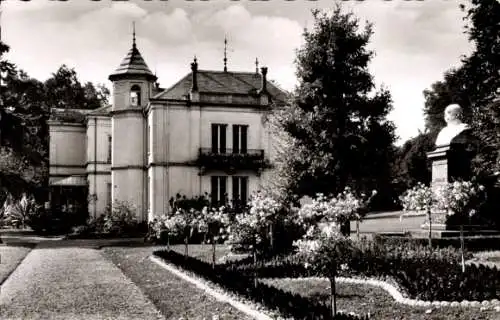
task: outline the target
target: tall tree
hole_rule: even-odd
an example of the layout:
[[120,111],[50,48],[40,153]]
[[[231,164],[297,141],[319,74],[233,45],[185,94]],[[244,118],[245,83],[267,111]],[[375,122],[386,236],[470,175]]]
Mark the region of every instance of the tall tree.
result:
[[110,92],[104,85],[100,85],[94,86],[94,84],[90,82],[83,84],[79,81],[76,71],[72,68],[65,65],[62,65],[45,83],[47,94],[47,104],[54,108],[77,109],[95,109],[107,104]]
[[398,150],[395,158],[393,175],[394,177],[394,183],[399,195],[409,188],[420,182],[425,184],[429,184],[431,180],[431,167],[426,155],[430,151],[434,148],[434,143],[437,136],[435,132],[420,132],[419,135],[406,141]]
[[48,168],[48,154],[47,150],[48,140],[48,132],[46,122],[48,115],[48,109],[45,103],[45,93],[43,83],[31,78],[22,70],[18,70],[14,64],[4,59],[3,54],[9,50],[8,46],[1,43],[2,52],[2,59],[0,63],[2,74],[2,89],[0,93],[1,108],[0,129],[0,171],[2,188],[7,188],[9,192],[16,194],[29,189],[33,190],[42,186],[46,183]]
[[79,81],[75,71],[63,65],[56,73],[44,83],[32,78],[3,57],[3,54],[9,50],[8,46],[0,41],[0,52],[2,56],[0,63],[1,79],[2,87],[0,93],[0,186],[15,195],[28,190],[43,198],[46,194],[46,188],[48,180],[49,144],[48,120],[50,115],[50,107],[94,109],[106,104],[110,91],[102,85],[95,86],[89,82],[82,85]]
[[385,118],[392,108],[390,93],[386,90],[375,91],[373,79],[367,67],[374,53],[366,48],[372,33],[372,25],[368,23],[362,32],[359,31],[359,21],[350,13],[344,13],[338,5],[331,15],[317,10],[312,11],[315,21],[313,30],[304,32],[305,44],[298,50],[296,62],[299,84],[294,93],[290,105],[277,111],[271,120],[277,130],[287,134],[282,140],[288,144],[278,154],[278,175],[284,178],[286,194],[311,195],[318,193],[337,193],[347,186],[351,186],[360,191],[367,191],[374,188],[381,190],[390,185],[390,162],[393,156],[394,124]]

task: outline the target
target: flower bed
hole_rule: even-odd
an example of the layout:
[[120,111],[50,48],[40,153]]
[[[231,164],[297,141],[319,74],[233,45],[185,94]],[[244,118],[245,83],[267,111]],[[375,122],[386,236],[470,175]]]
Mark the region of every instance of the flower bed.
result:
[[[226,268],[227,265],[212,267],[209,263],[190,257],[186,257],[173,251],[154,251],[155,255],[172,263],[184,269],[195,273],[202,277],[219,285],[229,291],[235,293],[255,302],[260,303],[273,310],[278,310],[283,316],[290,317],[297,319],[331,319],[331,313],[329,305],[323,301],[311,298],[304,298],[297,294],[292,294],[265,284],[258,282],[255,287],[252,278],[236,271]],[[334,319],[369,319],[365,317],[343,314],[338,314]]]
[[[368,313],[375,319],[389,319],[410,320],[431,319],[435,320],[448,319],[462,320],[479,319],[486,320],[498,319],[499,315],[494,306],[486,307],[439,307],[422,303],[409,304],[405,303],[397,303],[392,295],[385,289],[360,280],[356,283],[352,282],[348,283],[343,281],[337,281],[337,303],[339,307],[347,312]],[[265,283],[288,292],[300,294],[305,297],[317,297],[325,301],[329,300],[330,287],[328,279],[310,278],[295,278],[293,279],[281,278],[279,279],[265,279],[259,280]]]
[[[464,273],[459,263],[460,259],[454,249],[444,249],[432,251],[417,249],[374,246],[363,248],[357,253],[348,258],[348,269],[339,271],[339,276],[361,276],[373,278],[383,278],[388,277],[394,280],[410,298],[423,300],[436,301],[472,300],[477,301],[496,299],[500,298],[500,271],[496,268],[489,268],[483,265],[467,265]],[[288,277],[292,278],[318,276],[323,276],[305,267],[295,256],[286,256],[258,262],[256,271],[259,278],[281,278]],[[224,267],[242,274],[252,275],[254,271],[253,263],[249,259],[226,265]]]

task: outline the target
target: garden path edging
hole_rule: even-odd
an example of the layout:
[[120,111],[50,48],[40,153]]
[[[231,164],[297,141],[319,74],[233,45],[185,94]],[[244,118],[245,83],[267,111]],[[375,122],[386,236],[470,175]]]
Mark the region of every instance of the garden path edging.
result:
[[[495,307],[500,306],[500,301],[496,299],[480,301],[470,301],[466,300],[460,301],[426,301],[422,300],[405,298],[401,292],[393,285],[385,281],[367,278],[363,279],[359,278],[336,277],[336,282],[340,283],[361,284],[376,286],[385,290],[399,303],[416,307],[437,307],[435,308],[444,307]],[[278,279],[292,281],[301,281],[310,279],[313,280],[329,280],[324,277],[302,277],[300,278],[267,278],[270,279]]]
[[273,318],[245,304],[234,299],[228,295],[219,292],[213,289],[202,280],[196,279],[192,277],[178,268],[170,264],[165,262],[161,259],[154,256],[150,256],[150,260],[154,262],[163,268],[184,280],[194,285],[208,294],[212,296],[216,299],[222,302],[228,303],[235,308],[249,316],[253,317],[259,320],[272,320]]

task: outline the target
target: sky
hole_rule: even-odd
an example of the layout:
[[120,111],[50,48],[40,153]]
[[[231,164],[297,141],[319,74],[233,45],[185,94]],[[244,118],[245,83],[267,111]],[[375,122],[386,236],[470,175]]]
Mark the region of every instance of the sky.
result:
[[[303,45],[303,30],[313,26],[312,9],[332,10],[336,0],[309,0],[233,1],[228,0],[190,1],[179,0],[107,1],[74,0],[66,1],[33,0],[29,2],[16,0],[1,1],[2,40],[11,47],[6,57],[34,78],[44,81],[64,63],[75,69],[81,80],[104,84],[111,88],[108,77],[118,66],[130,48],[132,40],[132,22],[135,21],[137,45],[150,69],[157,74],[161,87],[169,87],[190,71],[190,64],[196,54],[200,69],[223,70],[224,36],[228,41],[228,71],[255,71],[255,58],[259,59],[259,66],[268,66],[268,78],[275,80],[282,88],[292,91],[296,83],[295,51]],[[460,64],[461,57],[470,53],[472,47],[464,33],[464,14],[459,8],[460,0],[431,0],[427,1],[383,0],[352,1],[341,1],[345,11],[352,11],[360,20],[372,22],[375,30],[368,48],[376,52],[369,66],[378,89],[382,86],[391,91],[394,111],[388,116],[397,126],[398,145],[425,128],[422,111],[424,104],[423,91],[436,81],[441,80],[445,71]]]

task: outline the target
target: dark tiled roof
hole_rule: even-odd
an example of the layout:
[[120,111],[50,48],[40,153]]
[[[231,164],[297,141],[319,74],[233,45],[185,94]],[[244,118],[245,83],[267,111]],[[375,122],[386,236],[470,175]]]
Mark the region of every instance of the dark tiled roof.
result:
[[136,75],[144,75],[156,78],[150,70],[139,51],[134,43],[132,47],[126,56],[123,60],[120,65],[110,77],[114,77],[127,74]]
[[109,116],[110,114],[110,110],[111,112],[112,106],[110,105],[106,105],[108,106],[105,106],[95,109],[88,113],[89,116],[100,116],[98,115]]
[[[201,93],[224,94],[247,95],[254,95],[261,87],[261,74],[248,72],[230,72],[216,71],[198,70],[198,74],[197,78],[198,84],[198,91]],[[191,89],[192,79],[191,73],[189,73],[170,88],[155,96],[156,99],[184,99],[189,93]],[[286,102],[287,93],[268,81],[267,84],[267,90],[274,100],[282,102]]]
[[85,111],[87,110],[75,109],[64,109],[52,108],[50,111],[50,117],[49,119],[53,121],[58,121],[68,123],[76,123],[83,124],[85,121]]

